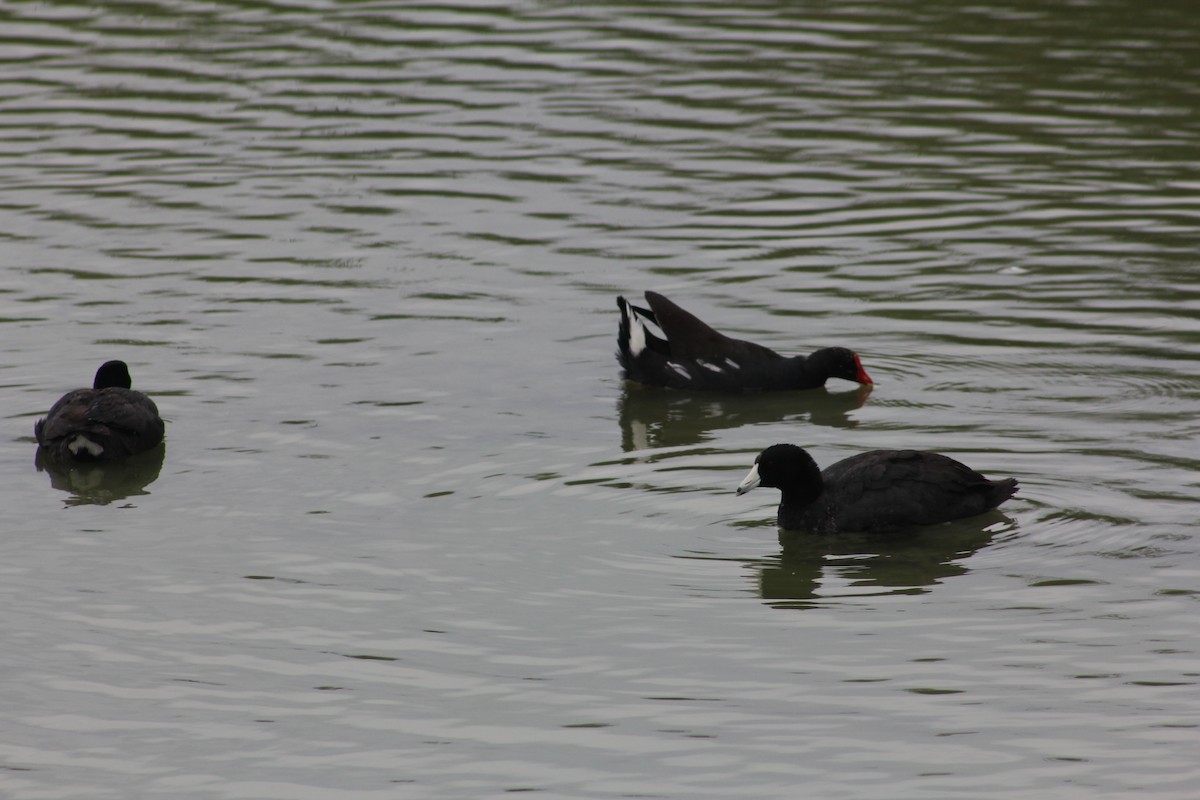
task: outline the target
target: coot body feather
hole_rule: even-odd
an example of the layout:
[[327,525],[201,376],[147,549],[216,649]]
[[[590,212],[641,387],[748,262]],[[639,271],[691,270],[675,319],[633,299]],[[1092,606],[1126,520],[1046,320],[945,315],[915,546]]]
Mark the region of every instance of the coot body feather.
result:
[[108,361],[97,370],[92,389],[82,388],[71,391],[57,401],[44,418],[35,422],[35,436],[44,453],[57,460],[92,461],[113,461],[141,453],[158,445],[163,440],[164,424],[153,401],[143,393],[131,389],[131,380],[126,363],[119,361]]
[[952,458],[936,453],[911,450],[874,450],[838,462],[821,471],[808,453],[793,444],[778,444],[764,450],[736,492],[740,495],[760,485],[780,489],[783,495],[778,511],[779,528],[824,533],[884,530],[917,525],[928,525],[981,514],[1010,498],[1018,490],[1018,482],[1013,477],[993,481]]

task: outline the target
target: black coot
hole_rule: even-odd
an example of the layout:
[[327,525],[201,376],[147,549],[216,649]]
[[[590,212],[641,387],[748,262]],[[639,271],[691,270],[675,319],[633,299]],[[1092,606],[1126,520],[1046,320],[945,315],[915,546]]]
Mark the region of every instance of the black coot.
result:
[[736,492],[740,495],[760,485],[780,489],[783,497],[778,510],[778,526],[784,529],[827,533],[883,530],[914,525],[927,525],[977,515],[1002,503],[1018,490],[1018,482],[1012,478],[992,481],[952,458],[935,453],[909,450],[875,450],[847,458],[821,471],[806,450],[794,445],[777,443],[762,452]]
[[[680,389],[742,392],[747,391],[808,389],[821,387],[830,376],[871,385],[857,354],[845,348],[835,347],[818,350],[808,356],[784,356],[762,345],[725,336],[660,294],[648,290],[645,294],[650,309],[633,306],[621,296],[616,300],[621,313],[617,357],[628,379],[648,385]],[[647,328],[647,323],[657,326],[662,336]]]
[[131,380],[127,365],[121,361],[108,361],[97,370],[92,389],[79,389],[69,392],[56,402],[45,417],[35,423],[35,435],[43,453],[57,460],[96,461],[109,461],[121,459],[153,448],[163,440],[164,424],[153,401],[142,393],[131,389]]

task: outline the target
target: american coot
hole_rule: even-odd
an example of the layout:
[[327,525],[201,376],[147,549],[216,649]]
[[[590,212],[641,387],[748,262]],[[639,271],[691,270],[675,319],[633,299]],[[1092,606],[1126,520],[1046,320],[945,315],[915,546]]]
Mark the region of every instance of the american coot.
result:
[[93,388],[72,390],[56,402],[44,418],[35,423],[35,436],[44,453],[55,459],[85,461],[108,461],[120,459],[151,449],[163,440],[164,424],[153,401],[142,393],[131,389],[131,380],[127,365],[121,361],[110,361],[103,364],[96,373]]
[[[808,356],[787,357],[761,345],[724,336],[659,293],[648,291],[644,293],[650,309],[634,306],[622,297],[616,298],[621,314],[617,357],[628,379],[648,385],[690,390],[745,391],[810,389],[822,386],[828,378],[835,377],[866,384],[872,384],[856,353],[841,347],[820,349]],[[656,325],[664,336],[659,336],[646,327],[647,323]]]
[[926,525],[977,515],[1002,503],[1018,490],[1018,482],[1012,478],[992,481],[952,458],[935,453],[909,450],[875,450],[847,458],[821,471],[806,450],[792,444],[777,444],[764,450],[736,491],[740,495],[760,485],[780,489],[783,497],[778,510],[779,528],[824,533],[883,530],[913,525]]

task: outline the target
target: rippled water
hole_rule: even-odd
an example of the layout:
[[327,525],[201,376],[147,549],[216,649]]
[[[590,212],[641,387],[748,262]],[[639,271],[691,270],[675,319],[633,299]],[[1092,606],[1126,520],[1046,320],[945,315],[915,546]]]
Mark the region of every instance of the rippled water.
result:
[[[1200,23],[1189,4],[902,2],[733,4],[0,3],[0,325],[6,345],[2,563],[0,789],[16,798],[483,798],[527,791],[546,797],[1192,798],[1200,781],[1197,500],[1200,313]],[[949,452],[992,476],[1017,475],[1022,493],[996,513],[895,538],[777,536],[772,491],[732,495],[757,450],[779,440],[807,445],[822,464],[868,448],[915,447]],[[659,289],[719,328],[791,352],[837,343],[858,349],[878,386],[755,397],[691,396],[623,385],[615,364],[616,295]],[[123,469],[41,472],[34,462],[33,420],[110,357],[123,357],[169,421],[166,449]]]

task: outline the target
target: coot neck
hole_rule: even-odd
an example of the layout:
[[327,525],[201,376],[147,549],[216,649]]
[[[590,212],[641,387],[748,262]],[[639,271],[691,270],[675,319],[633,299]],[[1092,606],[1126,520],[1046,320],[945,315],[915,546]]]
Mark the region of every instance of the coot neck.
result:
[[784,506],[800,508],[809,505],[819,498],[824,488],[820,469],[812,458],[805,452],[801,451],[801,457],[788,466],[784,479],[779,482],[782,496],[780,503]]

